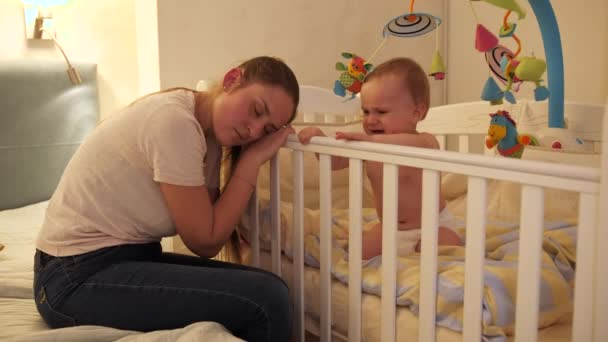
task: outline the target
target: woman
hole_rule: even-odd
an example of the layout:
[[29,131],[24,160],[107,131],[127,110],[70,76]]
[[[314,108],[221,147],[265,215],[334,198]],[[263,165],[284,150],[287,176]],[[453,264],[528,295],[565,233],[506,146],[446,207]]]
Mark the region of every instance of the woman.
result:
[[[198,321],[213,321],[221,323],[235,335],[248,341],[285,341],[290,338],[291,318],[288,289],[282,280],[271,273],[245,266],[210,260],[229,240],[255,186],[259,167],[276,153],[293,129],[288,126],[295,116],[299,98],[299,87],[293,72],[280,60],[270,57],[256,57],[227,72],[221,84],[206,93],[179,88],[148,95],[103,122],[83,143],[70,161],[50,202],[36,244],[34,290],[38,312],[52,328],[80,325],[99,325],[122,329],[144,331],[180,328]],[[161,252],[160,238],[178,234],[189,249],[202,258]],[[219,177],[222,147],[234,148],[231,176],[220,194]]]

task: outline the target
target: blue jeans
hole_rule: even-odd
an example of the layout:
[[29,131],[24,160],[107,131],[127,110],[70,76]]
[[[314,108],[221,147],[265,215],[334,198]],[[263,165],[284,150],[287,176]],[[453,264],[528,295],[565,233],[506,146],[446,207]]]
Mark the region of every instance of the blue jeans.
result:
[[124,245],[105,248],[75,256],[54,257],[40,251],[35,254],[34,294],[38,311],[51,328],[56,328],[83,325],[98,325],[127,330],[148,331],[181,328],[193,323],[203,321],[214,321],[220,323],[238,337],[250,341],[288,341],[291,337],[291,310],[288,287],[281,279],[272,273],[246,266],[190,256],[168,253],[163,253],[159,243],[137,245]]

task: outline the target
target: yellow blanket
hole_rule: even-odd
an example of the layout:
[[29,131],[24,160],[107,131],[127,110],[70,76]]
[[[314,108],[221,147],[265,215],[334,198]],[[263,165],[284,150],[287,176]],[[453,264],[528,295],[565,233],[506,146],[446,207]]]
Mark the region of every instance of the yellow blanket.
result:
[[[488,340],[502,340],[504,336],[512,333],[514,326],[519,233],[517,223],[491,222],[487,225],[486,236],[486,260],[484,273],[485,287],[483,298],[483,335]],[[576,229],[571,222],[558,222],[545,225],[541,277],[539,328],[548,326],[557,322],[572,311],[572,295],[571,284],[574,272],[573,267],[575,261]],[[437,324],[444,326],[456,331],[462,331],[463,323],[464,269],[464,247],[443,247],[439,247],[438,277]],[[405,257],[399,257],[398,265],[396,305],[405,306],[417,314],[419,305],[420,261],[419,253]],[[348,278],[348,210],[336,209],[332,211],[332,273],[336,279],[345,282]],[[312,266],[319,266],[319,210],[305,209],[304,229],[306,262]],[[362,287],[365,292],[380,295],[381,289],[381,255],[364,263],[362,275]],[[281,203],[281,223],[283,250],[289,257],[292,253],[293,235],[293,211],[290,203]],[[270,213],[265,203],[261,203],[261,220],[262,240],[269,231]],[[366,222],[376,219],[375,208],[364,208],[363,215]],[[466,232],[463,226],[460,231],[466,238]]]

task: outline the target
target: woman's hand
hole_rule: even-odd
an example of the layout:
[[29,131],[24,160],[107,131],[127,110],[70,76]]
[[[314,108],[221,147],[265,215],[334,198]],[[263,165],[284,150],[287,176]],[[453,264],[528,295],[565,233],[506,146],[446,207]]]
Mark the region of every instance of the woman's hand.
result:
[[257,166],[261,165],[275,155],[280,147],[284,144],[289,134],[295,133],[294,129],[290,126],[286,126],[273,133],[270,133],[251,143],[244,147],[242,157],[244,160],[249,160]]
[[319,136],[326,136],[322,131],[322,130],[317,127],[307,127],[303,129],[298,133],[298,136],[300,143],[304,144],[308,144],[310,141],[312,137]]

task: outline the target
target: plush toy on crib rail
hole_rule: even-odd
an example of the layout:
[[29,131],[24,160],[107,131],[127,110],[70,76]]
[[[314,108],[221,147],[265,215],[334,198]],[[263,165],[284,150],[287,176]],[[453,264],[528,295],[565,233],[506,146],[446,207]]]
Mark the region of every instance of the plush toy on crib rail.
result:
[[517,23],[507,21],[512,11],[518,15],[518,20],[525,19],[526,13],[516,0],[483,0],[483,1],[507,10],[502,22],[498,30],[498,34],[500,38],[511,38],[518,45],[515,53],[499,43],[499,39],[479,22],[478,17],[472,5],[473,12],[478,22],[476,32],[475,46],[477,50],[484,53],[488,65],[491,71],[502,83],[506,85],[505,89],[501,89],[491,75],[487,80],[482,90],[481,99],[494,104],[502,104],[503,98],[512,104],[517,102],[511,90],[518,91],[520,86],[523,82],[533,82],[536,87],[534,92],[535,100],[540,101],[546,100],[549,96],[549,89],[542,85],[542,77],[547,67],[546,62],[532,55],[525,57],[518,58],[521,51],[521,39],[515,34]]
[[512,118],[507,111],[500,110],[495,113],[490,115],[491,118],[490,125],[486,139],[486,147],[490,149],[496,146],[497,150],[501,155],[506,157],[521,158],[526,145],[538,146],[539,144],[537,139],[533,136],[529,134],[518,134],[515,121]]
[[346,66],[341,62],[337,62],[335,66],[336,70],[342,71],[338,80],[335,81],[334,88],[334,94],[345,97],[347,89],[351,94],[350,99],[354,98],[360,91],[364,79],[367,74],[373,67],[371,63],[366,63],[363,58],[352,53],[346,52],[342,53],[342,57],[350,59]]

